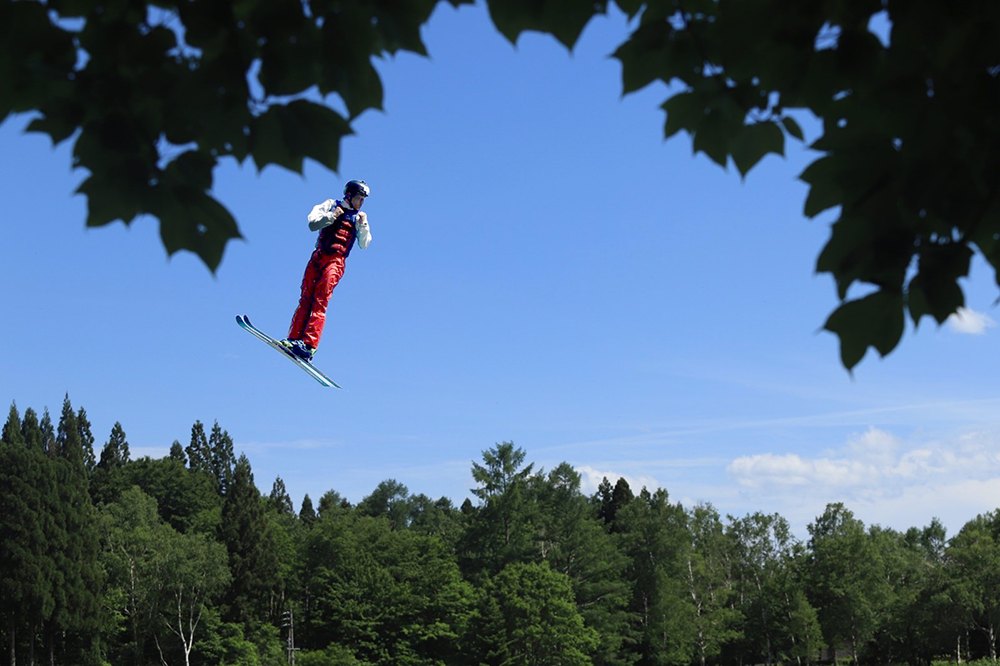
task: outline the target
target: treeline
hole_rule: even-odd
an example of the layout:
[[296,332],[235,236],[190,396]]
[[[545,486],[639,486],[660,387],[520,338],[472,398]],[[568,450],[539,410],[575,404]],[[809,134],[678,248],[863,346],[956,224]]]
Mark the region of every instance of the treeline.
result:
[[841,504],[831,504],[810,526],[805,544],[794,538],[785,519],[775,515],[722,516],[709,504],[686,507],[670,502],[666,490],[633,492],[625,480],[604,481],[594,496],[582,495],[579,475],[567,464],[539,471],[512,442],[492,446],[472,468],[475,496],[456,507],[447,497],[435,500],[388,479],[355,506],[331,489],[315,505],[307,494],[297,512],[279,476],[266,496],[257,489],[248,458],[236,456],[227,431],[194,422],[187,447],[176,440],[165,459],[131,458],[126,433],[117,422],[97,456],[86,410],[74,410],[67,395],[56,426],[48,414],[11,406],[0,444],[0,630],[7,664],[154,665],[198,664],[285,665],[293,651],[298,666],[381,664],[747,665],[804,664],[836,658],[871,664],[928,664],[934,659],[995,659],[1000,616],[1000,511],[977,516],[949,540],[939,521],[903,532],[865,525]]

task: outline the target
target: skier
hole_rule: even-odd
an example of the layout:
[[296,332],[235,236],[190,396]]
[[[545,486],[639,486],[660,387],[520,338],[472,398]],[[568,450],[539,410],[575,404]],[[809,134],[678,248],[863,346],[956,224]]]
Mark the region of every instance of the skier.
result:
[[309,230],[320,232],[315,248],[306,267],[301,286],[300,300],[293,316],[287,338],[280,343],[298,357],[310,362],[320,341],[326,318],[326,312],[332,292],[344,274],[346,260],[355,242],[364,250],[372,240],[366,213],[360,210],[371,190],[363,180],[351,180],[345,185],[343,200],[329,199],[315,206],[308,216]]

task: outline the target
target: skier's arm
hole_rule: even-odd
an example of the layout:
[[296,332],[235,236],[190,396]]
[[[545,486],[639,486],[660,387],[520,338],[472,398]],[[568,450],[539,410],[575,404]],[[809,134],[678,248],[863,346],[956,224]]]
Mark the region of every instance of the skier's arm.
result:
[[329,199],[315,206],[308,216],[309,227],[310,231],[318,231],[334,222],[344,211],[337,205],[334,199]]
[[356,224],[356,242],[361,249],[366,249],[371,240],[371,234],[366,213],[364,212],[359,212]]

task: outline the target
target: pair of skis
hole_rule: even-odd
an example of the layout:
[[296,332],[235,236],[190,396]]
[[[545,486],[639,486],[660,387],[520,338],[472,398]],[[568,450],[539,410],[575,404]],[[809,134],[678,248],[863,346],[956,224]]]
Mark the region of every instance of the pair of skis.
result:
[[252,324],[246,315],[236,315],[236,321],[242,328],[290,360],[323,386],[339,389],[343,388],[333,381],[311,363],[295,355],[278,341],[259,330]]

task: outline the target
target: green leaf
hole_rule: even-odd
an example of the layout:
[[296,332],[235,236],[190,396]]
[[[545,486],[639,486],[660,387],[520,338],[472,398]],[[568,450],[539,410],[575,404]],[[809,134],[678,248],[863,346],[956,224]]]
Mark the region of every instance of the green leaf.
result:
[[698,126],[693,139],[693,149],[695,153],[702,152],[722,167],[726,167],[729,155],[730,141],[730,129],[719,112],[714,110],[709,112],[703,121]]
[[841,347],[841,359],[846,369],[851,370],[863,357],[869,347],[874,347],[883,358],[893,350],[901,338],[904,330],[903,297],[901,293],[880,290],[862,298],[846,302],[839,306],[830,316],[823,327],[839,336]]
[[161,183],[156,186],[151,212],[160,219],[160,237],[169,256],[181,250],[188,250],[197,255],[213,273],[218,268],[228,240],[242,237],[233,216],[216,200],[201,190],[187,186]]
[[86,223],[87,227],[100,227],[120,219],[127,225],[138,215],[144,211],[144,203],[140,197],[136,195],[137,187],[125,188],[105,177],[95,173],[83,181],[75,192],[87,196],[88,212]]
[[301,174],[304,154],[292,146],[285,134],[285,129],[288,125],[286,107],[282,105],[276,105],[271,107],[262,115],[254,119],[251,129],[250,143],[252,155],[258,171],[262,171],[267,164],[275,164]]
[[217,163],[216,159],[204,152],[195,150],[191,150],[181,154],[173,160],[166,166],[165,175],[168,180],[174,183],[205,191],[211,189],[213,181],[213,171]]
[[48,134],[51,138],[54,146],[67,139],[79,128],[79,124],[82,119],[82,113],[67,101],[66,106],[55,108],[53,113],[33,119],[27,126],[25,131]]
[[784,156],[784,134],[777,124],[772,122],[762,122],[743,127],[732,142],[731,153],[735,164],[741,175],[745,176],[768,152]]
[[251,139],[253,157],[259,171],[269,164],[276,164],[298,173],[302,173],[303,159],[308,156],[335,172],[339,159],[339,144],[342,137],[352,133],[348,121],[334,111],[325,106],[304,100],[297,100],[285,105],[275,105],[254,121]]
[[682,129],[693,135],[697,128],[704,120],[706,113],[702,97],[692,91],[677,93],[660,106],[667,114],[664,130],[664,137],[669,138]]
[[531,30],[551,34],[566,47],[572,49],[586,25],[595,14],[605,13],[607,5],[606,0],[488,0],[489,12],[495,26],[512,44],[516,44],[517,39],[522,32]]
[[926,248],[920,255],[917,275],[909,282],[908,297],[917,299],[915,303],[908,303],[911,315],[915,322],[924,314],[930,314],[939,324],[943,324],[946,319],[964,305],[964,295],[958,282],[959,278],[967,277],[973,252],[968,246],[956,243],[949,243]]
[[348,110],[350,118],[355,118],[367,109],[381,109],[384,95],[381,80],[370,58],[379,51],[377,34],[372,26],[370,16],[365,15],[355,3],[348,3],[343,10],[327,17],[321,30],[321,71],[319,87],[322,94],[336,93],[342,98]]
[[924,290],[921,284],[915,280],[911,280],[907,290],[906,303],[908,311],[915,326],[918,326],[920,320],[923,316],[931,314],[931,307]]
[[795,119],[789,116],[784,116],[781,120],[784,129],[793,137],[801,141],[805,140],[804,134],[800,126]]
[[298,146],[304,155],[315,160],[332,171],[338,170],[340,141],[345,136],[353,133],[347,120],[328,107],[303,100],[299,100],[288,104],[288,112],[293,133],[291,140],[301,142]]
[[611,56],[620,61],[622,68],[622,88],[623,95],[639,90],[656,80],[663,78],[666,72],[665,63],[669,57],[669,41],[672,28],[668,22],[659,22],[655,23],[643,23]]
[[811,186],[805,204],[804,214],[811,218],[830,208],[843,205],[843,192],[835,180],[838,170],[839,161],[836,157],[827,155],[818,159],[808,166],[798,178]]

